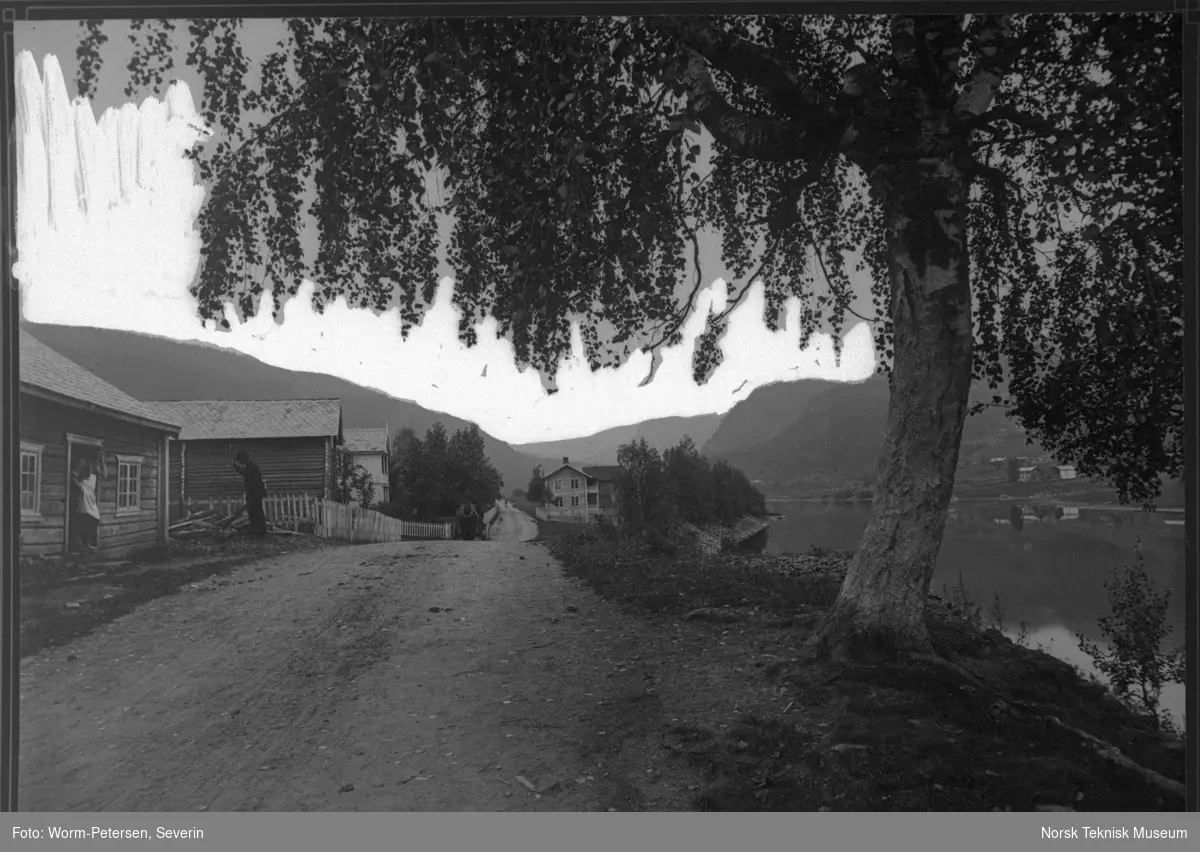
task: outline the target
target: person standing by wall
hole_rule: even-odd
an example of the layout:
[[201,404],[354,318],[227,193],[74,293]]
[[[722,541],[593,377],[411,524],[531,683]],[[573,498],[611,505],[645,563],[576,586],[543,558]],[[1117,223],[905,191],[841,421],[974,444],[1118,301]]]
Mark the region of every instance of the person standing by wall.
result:
[[258,465],[245,450],[239,449],[235,457],[234,467],[243,478],[245,497],[245,506],[250,524],[250,533],[259,536],[266,536],[267,532],[263,501],[266,495],[265,483]]
[[72,476],[73,484],[76,490],[75,511],[72,520],[72,528],[78,552],[89,553],[93,552],[99,547],[99,537],[100,513],[98,505],[98,472],[100,477],[107,478],[107,469],[102,452],[96,454],[95,462],[82,457],[75,466]]

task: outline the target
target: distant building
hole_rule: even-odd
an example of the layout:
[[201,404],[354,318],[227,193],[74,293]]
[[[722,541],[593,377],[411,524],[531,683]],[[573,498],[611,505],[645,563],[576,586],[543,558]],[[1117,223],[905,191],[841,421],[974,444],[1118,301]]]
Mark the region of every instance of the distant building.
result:
[[1062,465],[1058,465],[1055,469],[1060,480],[1068,480],[1077,478],[1077,473],[1075,465],[1071,464],[1066,464]]
[[365,469],[374,484],[376,502],[390,502],[389,466],[390,452],[389,428],[379,429],[345,429],[343,449],[350,457],[350,462]]
[[545,520],[556,520],[572,522],[590,522],[603,515],[613,516],[616,512],[617,502],[616,484],[621,472],[620,465],[602,466],[590,465],[586,467],[571,464],[568,457],[563,457],[562,465],[542,477],[545,487],[543,512]]
[[1035,465],[1033,466],[1023,466],[1018,469],[1018,482],[1031,482],[1044,480],[1046,475],[1044,470],[1040,467]]

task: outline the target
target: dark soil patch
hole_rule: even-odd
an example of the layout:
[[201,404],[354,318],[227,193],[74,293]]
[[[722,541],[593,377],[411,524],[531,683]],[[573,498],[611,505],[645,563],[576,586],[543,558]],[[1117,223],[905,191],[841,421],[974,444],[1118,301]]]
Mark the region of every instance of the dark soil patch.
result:
[[111,564],[61,563],[55,566],[32,566],[23,570],[20,645],[22,658],[33,656],[45,649],[65,645],[126,614],[149,600],[175,593],[189,584],[230,573],[234,568],[284,553],[329,546],[322,541],[304,536],[272,536],[263,538],[219,534],[199,539],[173,541],[166,547],[150,549]]
[[[979,630],[937,599],[931,599],[928,624],[938,656],[969,672],[985,689],[978,689],[950,667],[912,659],[879,660],[873,667],[806,662],[799,646],[837,596],[848,555],[665,557],[634,544],[577,532],[548,543],[569,573],[626,609],[656,621],[707,607],[722,608],[738,618],[732,623],[685,622],[719,640],[725,656],[749,674],[742,715],[731,723],[714,708],[707,718],[691,718],[663,731],[663,748],[671,757],[704,767],[710,783],[693,800],[695,809],[715,811],[946,811],[1033,810],[1045,805],[1084,811],[1182,810],[1183,800],[1106,759],[1076,736],[1047,721],[1050,716],[1115,746],[1141,766],[1183,783],[1184,754],[1115,700],[1103,686],[1087,680],[1065,662],[1009,641],[998,630]],[[715,665],[696,645],[688,676],[699,679]],[[673,716],[670,695],[662,694],[662,716]]]
[[[538,534],[534,541],[555,541],[566,537],[578,535],[581,529],[581,524],[558,521],[552,521],[536,519]],[[533,516],[532,512],[528,513]]]

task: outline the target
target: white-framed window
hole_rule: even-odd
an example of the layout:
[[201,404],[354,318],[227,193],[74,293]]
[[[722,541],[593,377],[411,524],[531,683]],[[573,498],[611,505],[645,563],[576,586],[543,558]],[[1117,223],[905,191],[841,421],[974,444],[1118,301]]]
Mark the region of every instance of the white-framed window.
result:
[[39,515],[41,503],[42,466],[42,456],[43,446],[26,442],[20,442],[20,507],[22,515]]
[[576,478],[571,478],[571,489],[576,491],[579,487],[579,480]]
[[578,507],[580,504],[578,496],[572,496],[571,498],[572,504],[571,502],[572,507]]
[[556,479],[555,482],[555,491],[559,491],[563,490],[563,486],[564,480],[562,479]]
[[140,512],[141,507],[141,480],[142,458],[135,456],[119,456],[117,458],[117,489],[116,510],[117,514],[128,514]]
[[562,497],[559,497],[555,499],[555,505],[560,508],[564,506]]

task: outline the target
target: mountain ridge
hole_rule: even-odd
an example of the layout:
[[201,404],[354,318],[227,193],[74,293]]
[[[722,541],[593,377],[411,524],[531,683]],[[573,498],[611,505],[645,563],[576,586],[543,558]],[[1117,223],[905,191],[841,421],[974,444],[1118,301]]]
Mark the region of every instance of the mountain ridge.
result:
[[[732,409],[702,451],[712,458],[727,461],[768,490],[789,493],[797,489],[834,488],[869,485],[874,480],[885,435],[890,390],[886,376],[876,374],[861,382],[834,382],[805,379],[759,387]],[[1043,450],[1026,442],[1025,432],[999,409],[989,408],[965,420],[959,465],[985,463],[989,457],[1010,454],[1038,455]],[[993,392],[981,383],[972,386],[971,401],[987,401]]]
[[564,456],[584,464],[615,464],[619,446],[644,438],[650,446],[661,451],[677,445],[686,434],[699,447],[703,446],[719,426],[724,416],[720,414],[662,417],[600,431],[591,435],[568,439],[512,445],[513,450],[548,460],[560,460]]

